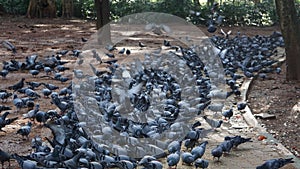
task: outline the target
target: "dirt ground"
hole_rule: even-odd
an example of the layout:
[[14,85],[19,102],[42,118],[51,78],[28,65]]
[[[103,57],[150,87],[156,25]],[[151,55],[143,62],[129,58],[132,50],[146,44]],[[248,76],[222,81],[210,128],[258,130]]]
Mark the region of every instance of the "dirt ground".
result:
[[[16,46],[18,53],[14,55],[0,46],[0,62],[14,58],[23,60],[26,56],[37,53],[41,56],[49,55],[53,54],[57,51],[62,49],[66,50],[81,49],[85,43],[81,41],[81,38],[89,38],[92,34],[96,32],[95,25],[93,22],[75,19],[70,20],[54,19],[28,19],[21,17],[0,17],[0,41],[4,40],[8,40]],[[285,81],[284,70],[285,68],[283,64],[282,73],[278,75],[274,74],[269,75],[267,79],[263,80],[255,80],[250,91],[248,98],[250,107],[254,113],[258,113],[267,112],[276,115],[276,119],[261,120],[270,133],[277,139],[296,156],[300,157],[300,141],[299,135],[300,131],[299,122],[299,111],[295,113],[291,113],[292,107],[300,101],[300,83],[291,83]],[[24,140],[21,136],[16,136],[15,130],[25,123],[21,118],[23,113],[13,113],[10,117],[19,116],[21,120],[15,125],[11,125],[5,128],[6,133],[0,132],[0,147],[12,153],[26,154],[31,151],[30,144],[30,140]],[[253,36],[258,34],[263,35],[269,35],[275,30],[279,30],[278,27],[259,28],[247,27],[230,28],[228,26],[224,31],[232,30],[232,34],[236,34],[238,30],[243,34]],[[43,137],[51,135],[50,131],[40,126],[33,128],[33,136],[38,135]],[[9,80],[1,80],[1,89],[5,89],[9,85],[15,83],[21,77],[11,77],[9,74]],[[30,76],[26,73],[21,72],[19,76],[26,76],[27,81],[36,81],[37,79]],[[53,105],[49,105],[49,100],[45,102],[41,101],[41,108],[54,108]],[[50,79],[45,78],[44,81],[61,86],[64,84],[54,82]],[[205,27],[200,26],[200,29],[205,33],[210,36]],[[71,56],[66,56],[62,59],[69,60],[76,60]],[[9,101],[8,103],[0,103],[3,105],[12,105]],[[72,76],[70,73],[66,76]]]

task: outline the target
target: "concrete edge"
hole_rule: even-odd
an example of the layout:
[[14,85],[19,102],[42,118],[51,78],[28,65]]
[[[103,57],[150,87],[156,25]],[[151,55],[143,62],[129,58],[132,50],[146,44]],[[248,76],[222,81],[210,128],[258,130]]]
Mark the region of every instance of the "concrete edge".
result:
[[[245,109],[245,113],[242,113],[242,115],[247,124],[251,127],[252,127],[258,131],[258,133],[267,137],[267,141],[271,141],[277,145],[278,146],[276,146],[280,154],[284,155],[283,159],[284,158],[293,158],[294,163],[292,165],[296,166],[295,167],[300,169],[300,159],[294,155],[285,147],[276,139],[271,134],[267,132],[266,128],[262,127],[262,126],[257,120],[254,116],[249,106],[247,105]],[[245,89],[245,90],[242,94],[242,100],[245,102],[247,102],[249,91],[249,90],[253,84],[253,81],[257,79],[257,77],[254,77],[249,80],[245,81],[244,82],[241,88]],[[284,63],[285,61],[285,59],[281,59],[278,64],[280,65]]]

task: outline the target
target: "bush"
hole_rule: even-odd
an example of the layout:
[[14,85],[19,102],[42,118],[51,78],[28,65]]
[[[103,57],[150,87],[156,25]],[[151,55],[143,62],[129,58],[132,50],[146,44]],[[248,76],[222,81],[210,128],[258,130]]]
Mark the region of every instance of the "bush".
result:
[[0,0],[0,5],[1,3],[4,8],[6,13],[7,12],[8,14],[19,15],[25,15],[27,11],[27,8],[29,4],[29,0]]

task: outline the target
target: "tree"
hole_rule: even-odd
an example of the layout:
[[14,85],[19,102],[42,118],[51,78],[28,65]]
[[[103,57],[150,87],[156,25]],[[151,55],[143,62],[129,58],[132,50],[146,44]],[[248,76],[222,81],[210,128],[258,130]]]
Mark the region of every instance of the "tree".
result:
[[71,18],[73,15],[73,0],[61,0],[62,8],[62,17],[67,18]]
[[110,25],[107,24],[110,22],[109,16],[110,18],[110,9],[109,0],[94,0],[96,9],[96,15],[97,19],[96,24],[97,29],[100,29],[98,33],[98,43],[101,44],[111,43]]
[[29,5],[27,11],[27,17],[32,18],[38,17],[39,18],[47,17],[52,18],[56,17],[56,7],[55,0],[30,0]]
[[286,77],[287,81],[300,81],[300,27],[300,22],[296,11],[295,4],[294,0],[275,0],[277,13],[279,18],[279,21],[281,29],[285,44],[286,61],[287,69]]

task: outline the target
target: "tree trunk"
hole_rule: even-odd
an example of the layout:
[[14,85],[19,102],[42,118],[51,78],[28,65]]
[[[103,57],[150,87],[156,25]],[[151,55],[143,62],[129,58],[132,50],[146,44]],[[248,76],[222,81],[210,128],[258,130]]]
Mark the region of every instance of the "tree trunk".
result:
[[62,17],[67,18],[71,18],[73,15],[73,0],[62,0]]
[[47,17],[52,18],[56,17],[56,7],[55,0],[30,0],[29,5],[27,11],[27,17],[32,18],[40,18]]
[[110,29],[110,25],[108,24],[110,20],[109,19],[110,14],[109,16],[110,11],[109,6],[109,0],[94,0],[96,9],[96,14],[97,18],[96,25],[97,29],[99,29],[98,34],[98,43],[102,45],[102,44],[106,44],[111,42],[111,36]]
[[300,42],[300,22],[297,16],[294,0],[276,0],[276,7],[281,29],[285,44],[286,60],[287,69],[286,73],[286,77],[287,81],[300,81]]

